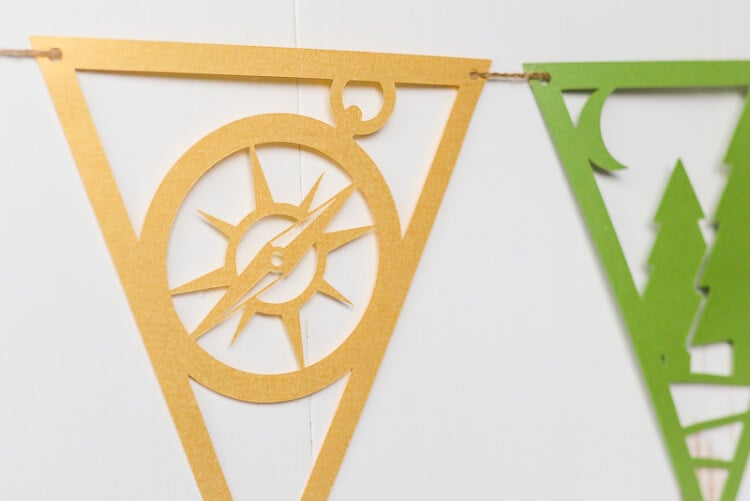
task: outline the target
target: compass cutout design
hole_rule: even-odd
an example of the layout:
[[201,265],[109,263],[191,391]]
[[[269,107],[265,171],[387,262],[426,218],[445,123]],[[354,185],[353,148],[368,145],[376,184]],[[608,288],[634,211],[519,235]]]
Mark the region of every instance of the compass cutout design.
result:
[[[326,500],[366,402],[430,232],[484,81],[470,76],[472,71],[487,71],[490,61],[437,57],[215,45],[33,37],[33,47],[59,47],[64,55],[60,61],[39,61],[66,135],[197,483],[204,499],[227,500],[232,497],[191,385],[192,381],[221,395],[244,402],[267,404],[300,399],[346,378],[346,388],[301,496],[302,500]],[[76,71],[244,80],[271,79],[327,81],[334,126],[299,114],[274,113],[244,117],[212,131],[187,150],[168,171],[152,199],[140,235],[134,230],[76,77]],[[379,131],[386,125],[396,105],[396,85],[456,88],[455,101],[409,223],[401,222],[388,184],[377,166],[356,139]],[[186,197],[203,176],[225,159],[240,152],[249,155],[255,208],[246,212],[238,222],[229,222],[208,209],[199,215],[225,240],[226,250],[222,264],[179,283],[169,284],[168,261],[171,230]],[[350,301],[324,274],[332,255],[373,234],[377,249],[376,273],[370,297],[362,314],[343,341],[322,359],[311,362],[305,352],[300,331],[299,310],[318,296],[328,296],[345,308]],[[254,335],[250,319],[261,315],[281,318],[297,368],[274,374],[251,372],[232,367],[206,350],[198,342],[213,335],[232,317],[239,317],[237,327],[225,342],[239,344],[243,337]],[[327,159],[349,179],[348,184],[320,203],[315,200],[326,178],[319,179],[297,203],[280,202],[272,194],[256,151],[265,145],[283,145],[310,151]],[[195,328],[188,329],[176,310],[175,298],[205,291],[220,291],[220,298]],[[384,97],[380,112],[365,121],[358,106],[344,106],[343,92],[348,83],[378,85]],[[348,200],[361,197],[369,211],[372,223],[335,230],[328,226]],[[246,259],[242,251],[246,237],[268,219],[281,220],[285,225]],[[285,296],[276,294],[307,258],[315,262],[314,273],[302,289]]]
[[[255,148],[252,144],[247,151],[250,161],[255,207],[236,226],[202,211],[201,215],[227,242],[226,259],[224,265],[172,290],[172,295],[178,295],[222,288],[223,294],[218,302],[190,334],[195,341],[210,333],[215,326],[238,313],[240,318],[230,342],[234,344],[255,314],[277,316],[282,320],[299,368],[306,366],[300,322],[300,309],[316,294],[325,295],[344,305],[352,306],[352,302],[324,277],[329,254],[373,231],[373,226],[362,226],[330,232],[325,230],[357,189],[352,183],[316,207],[313,202],[324,175],[322,174],[298,205],[274,201]],[[247,263],[239,264],[238,250],[245,236],[260,222],[268,218],[282,219],[287,223],[285,228],[264,244]],[[280,286],[292,275],[304,257],[312,254],[315,262],[315,272],[304,289],[280,301],[263,297],[269,290]]]

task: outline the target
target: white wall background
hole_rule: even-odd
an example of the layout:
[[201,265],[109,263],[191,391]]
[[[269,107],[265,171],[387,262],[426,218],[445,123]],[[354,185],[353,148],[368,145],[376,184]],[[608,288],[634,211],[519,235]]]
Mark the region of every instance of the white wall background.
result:
[[[525,84],[489,83],[483,92],[442,207],[372,393],[331,495],[334,500],[671,500],[679,497],[623,326],[532,95]],[[0,432],[0,500],[196,499],[200,498],[37,65],[30,60],[0,60]],[[491,58],[497,70],[519,70],[523,62],[542,61],[748,58],[750,4],[738,1],[462,1],[195,1],[132,0],[128,2],[3,0],[0,18],[0,47],[26,47],[31,34],[184,41],[431,54]],[[191,84],[170,82],[185,104],[157,98],[165,82],[142,86],[96,77],[83,83],[106,145],[111,139],[114,168],[126,176],[131,167],[134,206],[152,190],[165,169],[197,138],[236,114],[253,111],[252,99],[293,111],[316,112],[316,91],[291,86],[282,92],[258,87],[259,98],[234,85],[218,88],[209,102],[190,101]],[[687,96],[664,107],[647,98],[619,97],[605,111],[605,135],[611,148],[627,163],[671,168],[677,155],[694,161],[687,168],[705,190],[699,194],[710,214],[721,186],[719,164],[741,102],[737,94]],[[309,426],[310,415],[324,416],[325,400],[266,411],[224,402],[206,403],[206,414],[237,499],[292,500],[305,482],[323,417]],[[654,235],[649,223],[659,197],[613,187],[607,193],[630,260],[641,269]],[[147,97],[177,115],[178,131],[138,114],[149,109]],[[409,147],[413,138],[405,133],[380,150],[392,156]],[[429,115],[414,114],[411,131],[433,128]],[[290,180],[310,184],[303,171],[290,174]],[[121,162],[134,153],[142,167]],[[654,182],[661,183],[665,172],[654,168]],[[417,97],[413,110],[428,106]]]

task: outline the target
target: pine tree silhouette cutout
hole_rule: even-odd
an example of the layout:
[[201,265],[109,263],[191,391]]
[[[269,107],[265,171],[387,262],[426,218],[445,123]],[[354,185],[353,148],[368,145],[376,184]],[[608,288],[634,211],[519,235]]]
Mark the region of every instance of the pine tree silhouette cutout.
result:
[[[601,116],[606,100],[617,90],[656,90],[670,92],[678,88],[747,89],[750,61],[663,62],[659,63],[546,63],[524,64],[525,71],[550,72],[554,77],[550,82],[530,82],[611,285],[634,348],[683,500],[689,501],[708,500],[734,501],[737,497],[750,454],[750,411],[743,405],[741,410],[733,407],[728,415],[707,417],[705,422],[682,422],[675,404],[673,389],[678,385],[698,385],[705,391],[722,393],[735,386],[750,386],[750,99],[748,95],[723,164],[732,168],[715,219],[718,225],[717,240],[708,253],[697,223],[700,210],[681,164],[676,166],[656,217],[659,227],[650,258],[651,276],[645,290],[639,292],[591,164],[610,171],[624,167],[606,150],[601,129]],[[686,346],[728,341],[734,348],[733,375],[690,373]],[[700,442],[701,434],[737,423],[742,426],[731,458],[703,448],[688,448],[689,443]],[[564,92],[593,91],[576,122],[565,105]]]
[[[750,382],[750,317],[750,147],[746,141],[734,141],[725,159],[731,171],[714,220],[717,230],[715,243],[710,253],[699,284],[707,289],[707,299],[696,326],[693,344],[698,345],[720,342],[729,342],[733,347],[733,377],[745,383]],[[749,120],[742,120],[735,133],[736,137],[750,132]]]
[[687,349],[687,338],[701,301],[701,296],[696,287],[696,277],[705,254],[706,245],[698,222],[704,215],[682,163],[679,159],[675,166],[654,219],[660,227],[648,261],[651,268],[650,277],[642,298],[646,321],[641,332],[645,342],[653,347],[665,370],[675,376],[681,376],[689,373],[689,355]]

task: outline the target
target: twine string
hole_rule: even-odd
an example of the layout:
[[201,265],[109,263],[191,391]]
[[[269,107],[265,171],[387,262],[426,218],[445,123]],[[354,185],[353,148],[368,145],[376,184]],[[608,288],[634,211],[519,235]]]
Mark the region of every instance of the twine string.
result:
[[486,80],[505,81],[521,81],[538,80],[546,82],[551,81],[551,74],[548,72],[482,72],[473,71],[469,74],[473,78],[481,78]]
[[51,60],[58,60],[62,58],[62,51],[57,48],[52,48],[47,50],[16,49],[0,49],[0,56],[22,58],[35,58],[40,57],[47,58]]

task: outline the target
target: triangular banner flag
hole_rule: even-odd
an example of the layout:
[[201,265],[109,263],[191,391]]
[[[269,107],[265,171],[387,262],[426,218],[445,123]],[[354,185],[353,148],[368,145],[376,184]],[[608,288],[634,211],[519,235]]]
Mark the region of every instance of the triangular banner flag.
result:
[[[713,468],[726,477],[721,500],[735,500],[750,452],[750,414],[746,411],[688,425],[680,423],[672,388],[686,383],[725,389],[750,385],[750,300],[750,234],[746,223],[750,208],[750,102],[747,98],[724,161],[730,168],[719,207],[713,217],[716,227],[716,242],[709,251],[698,222],[704,215],[682,161],[676,159],[654,219],[659,229],[648,261],[651,271],[644,291],[639,292],[595,177],[595,168],[607,171],[626,169],[605,147],[600,126],[602,110],[607,98],[616,90],[658,90],[663,93],[677,89],[704,88],[720,89],[745,88],[750,84],[750,61],[704,62],[590,63],[526,64],[526,71],[549,71],[551,81],[530,83],[609,279],[626,324],[646,383],[684,500],[703,500],[698,472]],[[731,460],[693,456],[688,447],[688,436],[727,425],[741,422],[742,432]],[[713,343],[727,343],[733,350],[732,372],[728,376],[692,372],[688,347]],[[576,124],[564,101],[563,92],[590,92]]]
[[[207,499],[232,499],[191,385],[191,380],[219,394],[245,402],[272,403],[295,400],[317,392],[348,376],[346,387],[301,498],[307,500],[327,499],[375,378],[448,183],[484,80],[470,76],[472,71],[487,71],[490,61],[434,57],[275,48],[35,37],[33,47],[58,47],[63,53],[61,61],[38,60],[84,183],[202,495]],[[219,127],[189,148],[167,173],[151,202],[140,234],[134,229],[77,79],[77,72],[87,72],[210,79],[328,82],[335,126],[300,114],[273,113],[249,116]],[[443,87],[456,90],[456,98],[409,224],[401,221],[389,187],[374,161],[355,139],[376,132],[387,123],[396,105],[397,85]],[[240,221],[227,221],[207,210],[199,214],[226,242],[226,263],[184,283],[169,284],[167,269],[171,227],[186,196],[221,161],[236,153],[246,155],[255,205]],[[344,305],[352,301],[324,276],[329,255],[369,234],[377,239],[377,272],[373,292],[356,326],[328,356],[308,364],[299,311],[314,296],[324,295]],[[282,322],[296,370],[271,375],[240,370],[214,356],[198,343],[232,318],[240,318],[229,343],[236,341],[256,316],[274,317]],[[270,169],[256,151],[265,145],[284,145],[315,153],[332,163],[350,182],[322,201],[315,199],[320,179],[295,204],[276,200],[266,178]],[[344,107],[343,90],[350,83],[376,84],[382,90],[383,106],[376,116],[365,121],[358,106]],[[218,301],[195,326],[185,326],[176,311],[174,299],[206,291],[221,291]],[[266,299],[311,251],[316,257],[316,269],[306,288],[287,300]],[[270,218],[286,222],[284,228],[267,240],[247,262],[238,265],[240,240],[257,222]],[[372,223],[335,230],[328,226],[351,198],[360,196],[372,215]]]

